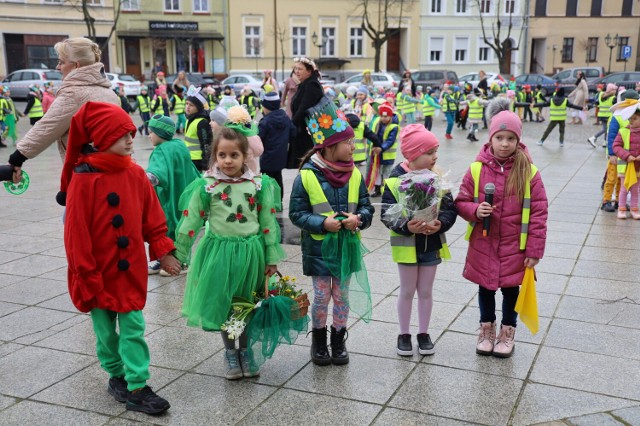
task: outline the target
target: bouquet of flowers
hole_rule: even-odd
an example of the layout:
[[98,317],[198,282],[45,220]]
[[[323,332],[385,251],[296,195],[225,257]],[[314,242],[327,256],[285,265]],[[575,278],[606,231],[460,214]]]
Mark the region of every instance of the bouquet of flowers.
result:
[[398,194],[398,203],[389,207],[384,215],[385,221],[392,223],[396,226],[402,226],[413,219],[420,220],[427,223],[435,221],[438,216],[440,203],[443,196],[449,189],[443,177],[433,171],[427,170],[418,170],[403,175],[398,178],[394,192]]

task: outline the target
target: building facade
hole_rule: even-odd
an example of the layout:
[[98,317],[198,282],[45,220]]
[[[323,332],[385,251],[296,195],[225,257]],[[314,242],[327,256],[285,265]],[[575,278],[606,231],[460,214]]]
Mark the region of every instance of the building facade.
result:
[[531,0],[530,11],[530,28],[528,42],[531,47],[528,62],[528,72],[536,73],[553,74],[565,68],[584,66],[602,66],[606,72],[630,71],[638,69],[638,41],[640,34],[640,3],[635,0]]

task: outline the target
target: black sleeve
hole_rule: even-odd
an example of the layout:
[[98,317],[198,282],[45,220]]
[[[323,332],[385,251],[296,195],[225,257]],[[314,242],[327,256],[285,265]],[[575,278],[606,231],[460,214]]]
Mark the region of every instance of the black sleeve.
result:
[[8,163],[16,167],[22,167],[23,164],[28,158],[21,153],[21,152],[16,149],[16,150],[10,155]]
[[198,130],[197,128],[198,137],[202,151],[205,152],[211,144],[213,140],[213,134],[208,120],[203,120],[198,123]]
[[380,147],[381,145],[378,139],[377,134],[372,131],[369,127],[365,125],[364,132],[364,137],[370,141],[371,141],[374,146],[376,147]]
[[444,233],[448,231],[455,223],[457,216],[457,210],[454,203],[452,195],[449,191],[442,199],[438,215],[438,219],[441,223],[441,227],[438,233]]
[[388,185],[385,182],[384,189],[382,196],[381,217],[382,223],[389,229],[401,235],[410,236],[414,234],[408,230],[407,223],[401,226],[397,226],[391,222],[385,219],[385,214],[387,209],[398,203]]
[[321,100],[324,95],[324,93],[320,84],[318,81],[312,81],[307,85],[304,93],[302,93],[303,97],[299,106],[297,110],[292,117],[292,121],[297,125],[302,127],[305,123],[306,110],[314,106]]
[[568,101],[567,103],[567,107],[570,108],[578,110],[583,110],[584,108],[584,107],[576,105]]
[[26,116],[34,104],[35,102],[35,97],[32,96],[28,96],[27,104],[23,113]]

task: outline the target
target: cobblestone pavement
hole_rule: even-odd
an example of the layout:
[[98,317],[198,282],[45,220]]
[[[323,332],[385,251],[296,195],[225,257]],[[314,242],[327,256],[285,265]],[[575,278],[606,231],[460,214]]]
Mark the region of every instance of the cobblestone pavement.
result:
[[[640,424],[640,265],[640,222],[618,220],[599,209],[605,160],[602,148],[592,149],[585,140],[598,127],[567,125],[567,143],[560,149],[555,131],[542,147],[535,145],[546,124],[524,123],[524,140],[543,176],[550,204],[546,255],[537,268],[541,331],[533,337],[521,323],[516,336],[516,352],[510,360],[476,356],[474,348],[478,326],[477,287],[461,277],[467,246],[462,236],[466,225],[460,219],[448,235],[454,259],[438,267],[430,332],[436,344],[435,356],[400,358],[394,353],[398,327],[395,309],[398,286],[397,268],[391,259],[387,232],[377,216],[373,226],[362,234],[370,253],[366,257],[374,302],[373,319],[369,324],[351,319],[347,344],[352,360],[346,367],[316,367],[309,362],[310,338],[300,337],[294,346],[283,346],[264,367],[260,377],[231,383],[223,378],[221,338],[187,326],[180,314],[185,278],[151,276],[145,313],[152,365],[150,385],[173,404],[167,415],[155,417],[129,412],[106,393],[107,376],[101,369],[95,354],[95,341],[89,317],[76,311],[67,295],[66,268],[60,207],[55,203],[61,165],[55,146],[25,165],[33,183],[26,193],[17,197],[0,190],[0,424],[120,425],[141,423],[194,425],[227,424],[341,424],[354,425],[467,424]],[[452,141],[442,140],[439,163],[459,180],[481,146],[465,140],[464,132],[457,130]],[[285,245],[289,258],[279,266],[282,272],[297,277],[310,292],[310,280],[302,275],[300,247]],[[137,137],[135,159],[145,167],[152,147],[146,139]],[[290,190],[295,171],[285,172],[286,193]],[[438,118],[434,133],[443,138],[444,123]],[[29,123],[22,119],[20,129],[23,135]],[[12,149],[1,149],[4,161]],[[487,140],[487,131],[481,131],[478,138]]]

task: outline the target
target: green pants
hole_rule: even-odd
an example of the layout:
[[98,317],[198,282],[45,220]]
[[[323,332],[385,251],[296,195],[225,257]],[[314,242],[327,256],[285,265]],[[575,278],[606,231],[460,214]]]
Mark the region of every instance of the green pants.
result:
[[[99,309],[92,309],[91,316],[96,337],[97,355],[103,369],[112,377],[124,377],[128,384],[129,391],[144,387],[149,377],[149,367],[150,359],[148,347],[144,339],[145,323],[142,311],[133,311],[126,313],[120,313]],[[120,333],[116,333],[116,319],[118,323]]]
[[186,115],[183,113],[179,114],[176,114],[176,130],[184,131],[186,127]]

